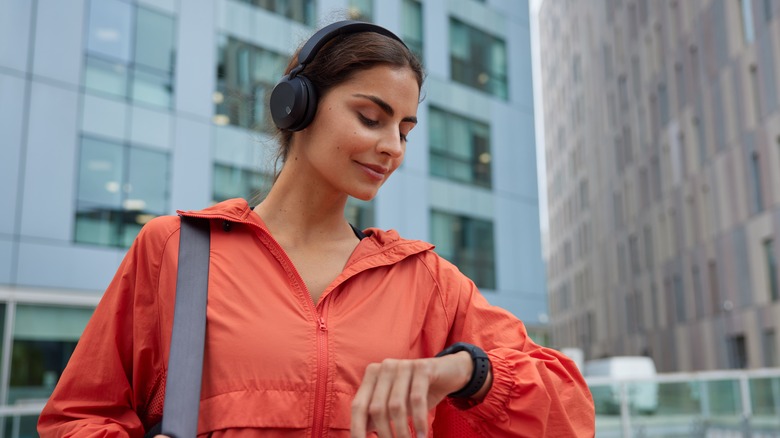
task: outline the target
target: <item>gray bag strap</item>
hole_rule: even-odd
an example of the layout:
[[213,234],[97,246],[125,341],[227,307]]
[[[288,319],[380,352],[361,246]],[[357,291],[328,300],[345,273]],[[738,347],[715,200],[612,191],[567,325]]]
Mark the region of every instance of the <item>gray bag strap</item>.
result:
[[210,225],[208,219],[195,218],[181,216],[181,224],[176,293],[173,325],[167,373],[162,425],[162,433],[173,438],[193,438],[197,435],[198,415],[201,387],[206,321],[206,312],[210,247]]

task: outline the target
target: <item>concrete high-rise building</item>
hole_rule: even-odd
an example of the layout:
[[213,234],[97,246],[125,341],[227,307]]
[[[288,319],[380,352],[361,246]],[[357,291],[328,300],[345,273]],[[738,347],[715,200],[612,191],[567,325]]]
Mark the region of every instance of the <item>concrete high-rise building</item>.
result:
[[774,1],[728,0],[679,1],[607,0],[588,2],[549,0],[542,5],[540,18],[550,230],[549,283],[552,343],[556,345],[582,347],[588,359],[617,355],[651,355],[662,372],[779,366],[780,290],[778,267],[780,228],[780,105],[777,86],[780,63],[780,4]]
[[[405,162],[372,203],[351,202],[347,214],[355,225],[397,229],[405,237],[433,241],[442,255],[454,262],[477,283],[490,301],[522,317],[533,333],[542,328],[547,309],[539,230],[528,3],[514,0],[304,0],[285,2],[246,0],[6,0],[0,3],[0,362],[0,413],[14,414],[25,402],[41,402],[51,392],[93,309],[141,226],[153,217],[183,209],[197,209],[229,197],[250,197],[267,183],[275,140],[268,125],[265,98],[280,77],[287,57],[319,26],[348,17],[374,21],[398,33],[423,58],[428,74],[418,115],[420,123],[411,135]],[[31,430],[36,415],[27,415],[21,423],[22,431]],[[15,428],[8,419],[0,435]]]

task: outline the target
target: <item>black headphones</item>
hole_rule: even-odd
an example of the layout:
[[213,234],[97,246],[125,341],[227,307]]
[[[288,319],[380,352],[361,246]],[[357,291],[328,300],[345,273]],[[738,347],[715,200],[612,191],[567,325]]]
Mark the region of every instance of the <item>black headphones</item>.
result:
[[317,32],[305,43],[298,55],[298,65],[282,78],[272,91],[270,99],[270,108],[273,121],[278,128],[285,130],[298,131],[303,129],[310,124],[316,112],[318,99],[316,90],[310,80],[301,74],[306,65],[312,61],[321,47],[337,36],[350,33],[373,32],[387,36],[400,42],[406,46],[398,36],[383,27],[371,23],[349,20],[329,24]]

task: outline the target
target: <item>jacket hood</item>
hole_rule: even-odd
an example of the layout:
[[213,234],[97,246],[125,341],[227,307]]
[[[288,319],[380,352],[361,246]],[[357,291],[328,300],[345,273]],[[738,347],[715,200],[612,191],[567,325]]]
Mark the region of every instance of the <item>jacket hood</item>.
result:
[[[395,263],[410,256],[432,250],[435,245],[419,240],[408,240],[403,238],[394,230],[383,230],[376,228],[369,228],[363,231],[367,236],[358,246],[353,253],[345,269],[345,273],[353,269],[360,270],[373,266],[381,266]],[[256,214],[244,199],[236,198],[221,202],[201,210],[177,210],[178,215],[205,218],[213,220],[221,220],[258,226],[267,232],[269,231],[261,218]]]

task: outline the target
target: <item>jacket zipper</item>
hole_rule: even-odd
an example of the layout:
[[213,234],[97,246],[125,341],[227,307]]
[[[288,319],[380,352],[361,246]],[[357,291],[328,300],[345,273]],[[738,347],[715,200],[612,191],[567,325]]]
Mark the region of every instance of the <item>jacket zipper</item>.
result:
[[[265,229],[260,229],[268,236],[270,241],[276,246],[277,251],[285,260],[286,265],[292,267],[296,279],[309,297],[308,301],[312,314],[316,317],[317,343],[317,369],[315,395],[314,418],[312,433],[312,438],[319,438],[324,437],[325,407],[327,396],[328,362],[327,322],[328,299],[321,299],[322,306],[322,313],[317,312],[316,306],[305,283],[297,270],[279,243]],[[242,223],[257,227],[253,222],[242,220],[233,220],[197,214],[186,214],[187,216],[221,220],[229,220],[235,223]]]
[[324,437],[324,423],[328,373],[328,335],[326,322],[327,318],[328,300],[322,304],[322,310],[321,314],[317,314],[318,323],[317,336],[317,372],[315,396],[314,421],[312,432],[312,437]]

